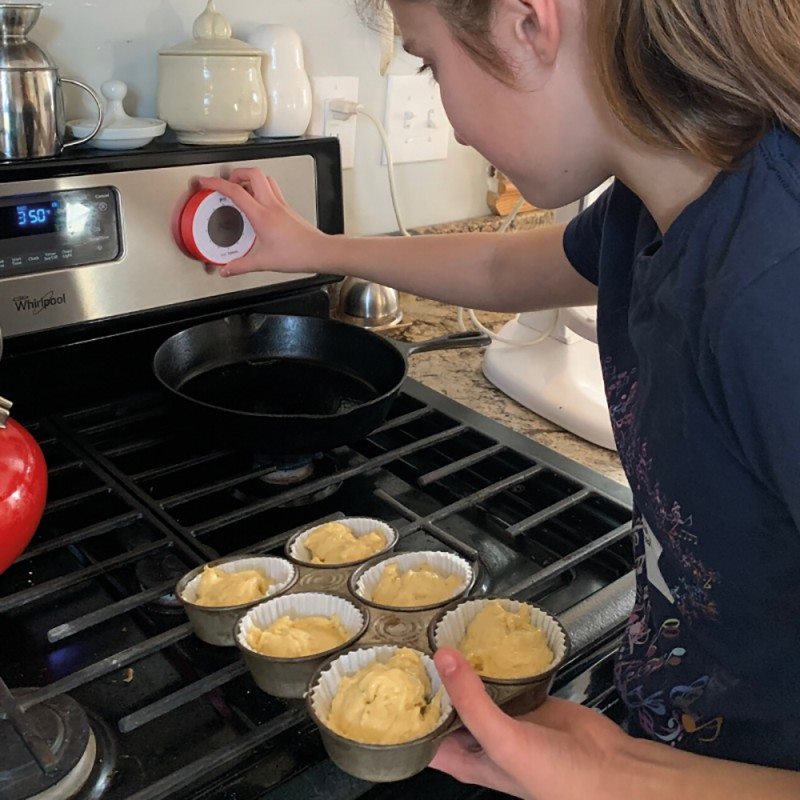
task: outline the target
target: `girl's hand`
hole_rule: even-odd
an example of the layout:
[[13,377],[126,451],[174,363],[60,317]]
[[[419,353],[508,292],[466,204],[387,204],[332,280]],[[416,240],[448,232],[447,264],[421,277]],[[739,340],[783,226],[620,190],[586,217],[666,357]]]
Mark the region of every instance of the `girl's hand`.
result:
[[505,715],[489,698],[480,679],[457,650],[442,648],[433,658],[455,708],[469,732],[460,730],[443,742],[431,766],[468,783],[473,783],[531,800],[673,800],[677,797],[707,800],[796,800],[800,795],[800,772],[767,768],[691,754],[659,743],[632,738],[600,714],[577,704],[551,698],[536,711],[517,719]]
[[550,698],[537,710],[521,718],[508,717],[489,697],[480,679],[459,652],[444,647],[435,654],[435,663],[451,699],[467,730],[458,731],[443,742],[431,766],[448,773],[462,782],[481,785],[519,797],[540,800],[598,800],[610,796],[610,790],[623,775],[624,754],[631,739],[616,725],[596,712],[571,702]]
[[243,257],[235,260],[220,268],[220,274],[225,277],[261,270],[271,270],[285,272],[315,272],[319,270],[329,237],[313,226],[287,205],[276,181],[256,168],[235,169],[228,180],[217,178],[199,178],[198,183],[201,188],[219,192],[232,200],[248,218],[256,233],[256,240],[251,250]]

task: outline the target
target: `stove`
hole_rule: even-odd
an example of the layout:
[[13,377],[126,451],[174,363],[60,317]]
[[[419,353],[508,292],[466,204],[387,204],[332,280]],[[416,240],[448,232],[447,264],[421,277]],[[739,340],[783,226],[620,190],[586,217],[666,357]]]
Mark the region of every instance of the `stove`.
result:
[[[4,302],[26,277],[47,286],[43,272],[17,272],[0,283],[0,323],[13,330],[0,371],[0,392],[15,401],[14,414],[40,442],[49,466],[49,501],[38,532],[24,554],[0,578],[0,796],[5,800],[212,798],[400,798],[416,793],[454,799],[493,796],[430,770],[399,784],[373,786],[345,775],[330,763],[301,701],[275,699],[256,688],[236,650],[209,646],[194,637],[173,592],[177,578],[200,563],[234,553],[279,554],[291,534],[321,521],[356,515],[384,519],[400,530],[399,550],[444,549],[480,563],[477,592],[532,600],[560,616],[573,637],[573,654],[556,680],[556,692],[616,716],[621,709],[611,684],[611,664],[633,593],[629,495],[627,490],[409,379],[384,424],[363,441],[295,463],[228,449],[206,441],[201,430],[187,436],[153,379],[149,364],[156,346],[173,332],[195,321],[246,310],[327,315],[326,279],[314,276],[285,284],[262,275],[260,284],[221,296],[210,293],[202,266],[192,264],[198,278],[181,302],[176,281],[168,304],[154,305],[151,289],[128,297],[131,313],[106,313],[116,301],[81,304],[83,318],[7,323]],[[117,185],[126,173],[173,169],[176,162],[201,171],[247,160],[309,156],[315,164],[317,224],[334,232],[342,224],[336,143],[325,139],[230,149],[153,146],[138,156],[83,156],[15,173],[12,191],[0,183],[0,203],[14,201],[26,181],[65,186],[71,173],[119,193],[123,252],[135,251],[136,225],[125,226],[125,207],[136,199]],[[64,291],[101,290],[109,277],[78,274],[97,265],[58,269]],[[180,271],[190,256],[171,255]]]

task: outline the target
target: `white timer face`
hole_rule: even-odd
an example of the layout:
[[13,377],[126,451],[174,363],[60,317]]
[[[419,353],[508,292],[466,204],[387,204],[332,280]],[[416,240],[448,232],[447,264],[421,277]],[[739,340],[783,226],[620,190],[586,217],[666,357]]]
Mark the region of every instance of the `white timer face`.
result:
[[197,258],[211,264],[223,265],[243,256],[250,250],[255,240],[255,233],[248,219],[230,198],[217,192],[204,191],[196,194],[189,200],[182,215],[181,230],[185,246]]

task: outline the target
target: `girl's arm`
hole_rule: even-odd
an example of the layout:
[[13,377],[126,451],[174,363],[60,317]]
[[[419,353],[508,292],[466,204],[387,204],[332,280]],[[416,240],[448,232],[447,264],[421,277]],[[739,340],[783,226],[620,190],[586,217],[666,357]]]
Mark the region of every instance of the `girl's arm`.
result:
[[247,215],[257,234],[257,241],[249,254],[220,270],[224,277],[260,270],[291,272],[322,272],[355,276],[449,303],[488,310],[521,311],[596,303],[596,287],[577,273],[566,258],[563,247],[563,225],[514,234],[458,234],[408,237],[373,237],[355,238],[325,235],[288,207],[275,181],[256,169],[235,170],[229,179],[200,179],[200,186],[227,194]]

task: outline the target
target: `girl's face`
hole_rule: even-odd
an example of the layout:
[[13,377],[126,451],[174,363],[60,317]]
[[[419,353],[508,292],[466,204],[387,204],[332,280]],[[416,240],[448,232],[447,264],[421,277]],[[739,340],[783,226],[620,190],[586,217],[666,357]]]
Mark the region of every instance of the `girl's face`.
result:
[[581,0],[497,0],[490,37],[513,69],[510,85],[488,73],[460,44],[439,12],[424,0],[388,0],[402,32],[405,49],[422,60],[440,86],[443,104],[458,141],[473,147],[511,179],[529,201],[543,208],[555,208],[574,201],[604,181],[610,175],[608,138],[612,123],[602,101],[600,88],[592,78],[586,50]]

